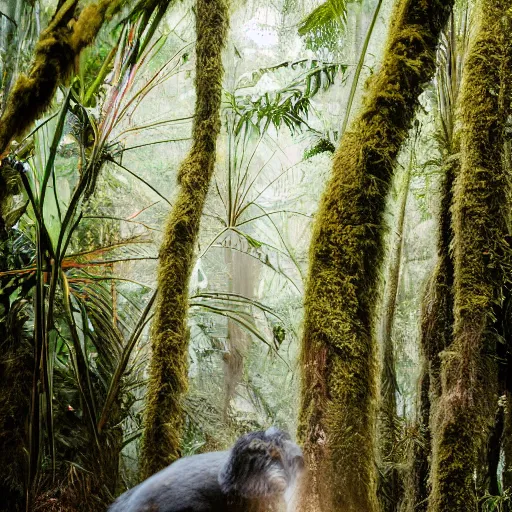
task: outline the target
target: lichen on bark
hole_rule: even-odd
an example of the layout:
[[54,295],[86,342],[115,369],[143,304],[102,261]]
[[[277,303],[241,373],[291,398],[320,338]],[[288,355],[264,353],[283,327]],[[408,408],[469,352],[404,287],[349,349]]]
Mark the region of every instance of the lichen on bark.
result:
[[303,371],[299,438],[303,444],[310,470],[310,475],[302,510],[342,510],[346,512],[377,511],[375,456],[376,347],[373,329],[378,273],[382,257],[382,217],[397,154],[408,133],[423,85],[432,77],[435,66],[435,51],[440,31],[446,22],[453,2],[436,0],[423,1],[401,0],[396,5],[382,66],[371,81],[360,115],[343,137],[334,157],[332,173],[316,217],[310,254],[310,269],[305,301],[305,323],[301,357]]
[[141,476],[145,478],[160,470],[179,457],[184,414],[181,402],[187,387],[188,363],[188,341],[187,324],[188,302],[188,282],[193,267],[194,253],[203,208],[214,168],[216,156],[216,143],[220,130],[220,113],[223,75],[222,52],[226,41],[228,25],[228,6],[226,0],[196,0],[196,100],[192,148],[179,169],[179,191],[166,225],[160,252],[158,275],[158,294],[155,317],[152,328],[150,374],[145,415],[145,425],[141,458]]

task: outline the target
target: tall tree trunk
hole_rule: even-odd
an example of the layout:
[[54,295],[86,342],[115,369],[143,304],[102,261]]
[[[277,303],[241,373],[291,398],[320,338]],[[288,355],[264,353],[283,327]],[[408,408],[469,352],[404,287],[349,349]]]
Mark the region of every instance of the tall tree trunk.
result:
[[406,168],[400,193],[397,219],[393,231],[395,235],[392,240],[388,277],[384,293],[382,324],[382,358],[380,384],[379,436],[379,463],[381,467],[379,487],[379,498],[383,512],[397,512],[403,493],[403,483],[397,467],[400,462],[397,458],[398,451],[397,447],[399,422],[396,397],[398,390],[394,343],[392,338],[401,268],[405,217],[415,149],[413,145],[411,149],[409,164]]
[[[227,349],[224,355],[224,393],[225,391],[223,414],[225,422],[229,422],[229,411],[231,402],[236,394],[236,389],[243,377],[244,363],[246,356],[250,346],[251,338],[248,332],[232,319],[228,319],[228,328]],[[229,292],[239,294],[249,298],[253,298],[254,292],[255,261],[252,257],[229,247],[225,249],[225,260],[228,266],[229,278]]]
[[504,277],[499,261],[502,259],[506,234],[507,177],[501,161],[504,142],[505,123],[508,115],[510,68],[512,64],[512,48],[509,37],[512,20],[510,0],[482,0],[475,18],[479,23],[466,61],[460,103],[461,124],[460,141],[460,166],[456,177],[453,203],[454,259],[454,319],[453,342],[444,356],[442,371],[442,395],[436,412],[431,476],[432,490],[429,502],[429,512],[462,512],[477,510],[474,474],[478,459],[493,423],[497,399],[496,336],[492,331],[495,304],[499,303]]
[[160,470],[179,457],[184,414],[181,402],[187,386],[188,362],[188,339],[187,324],[189,279],[193,266],[194,254],[202,212],[215,164],[217,138],[221,128],[220,115],[223,73],[222,52],[226,41],[228,24],[228,8],[226,0],[197,0],[196,29],[196,101],[192,148],[180,168],[178,178],[180,189],[166,226],[160,252],[160,261],[158,273],[158,295],[151,342],[152,353],[141,461],[141,473],[144,478]]
[[410,128],[421,91],[434,72],[437,40],[451,10],[452,2],[437,0],[399,0],[395,8],[392,25],[382,66],[371,82],[361,113],[350,130],[345,133],[334,158],[332,175],[320,204],[315,224],[311,248],[309,277],[305,300],[305,324],[302,345],[302,387],[299,435],[311,471],[302,506],[306,510],[342,510],[346,512],[377,511],[375,453],[376,347],[373,330],[378,273],[382,252],[381,228],[383,212],[397,154]]
[[453,262],[450,251],[453,235],[450,206],[453,198],[453,184],[459,161],[459,149],[458,142],[454,140],[454,126],[455,108],[460,90],[462,63],[467,41],[467,23],[469,6],[462,11],[460,20],[456,23],[454,13],[450,17],[442,48],[438,53],[438,65],[436,74],[437,102],[439,120],[440,150],[445,159],[441,169],[443,174],[440,186],[440,205],[438,217],[437,262],[422,303],[420,348],[422,359],[416,424],[417,428],[418,442],[414,443],[411,455],[411,466],[407,484],[406,505],[406,512],[427,512],[430,489],[430,460],[432,445],[432,424],[441,391],[441,353],[452,343],[453,313]]
[[441,370],[441,353],[451,344],[453,320],[453,263],[450,253],[450,246],[453,236],[451,225],[450,207],[452,200],[452,192],[455,170],[458,164],[458,156],[448,157],[443,169],[444,173],[441,189],[441,197],[437,246],[438,258],[437,264],[427,289],[423,302],[421,324],[421,338],[422,370],[419,389],[418,426],[419,442],[415,443],[412,456],[411,478],[408,483],[407,512],[425,512],[428,506],[429,486],[429,460],[432,443],[431,424],[441,392],[440,374]]

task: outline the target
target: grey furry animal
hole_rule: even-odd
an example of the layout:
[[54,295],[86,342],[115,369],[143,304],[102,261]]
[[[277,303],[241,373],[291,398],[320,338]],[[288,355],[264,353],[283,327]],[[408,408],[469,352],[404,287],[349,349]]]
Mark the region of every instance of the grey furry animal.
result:
[[267,430],[249,433],[242,436],[235,443],[231,450],[201,454],[180,459],[122,495],[111,506],[107,512],[258,512],[291,511],[291,501],[304,468],[303,454],[299,446],[292,442],[288,434],[273,427]]

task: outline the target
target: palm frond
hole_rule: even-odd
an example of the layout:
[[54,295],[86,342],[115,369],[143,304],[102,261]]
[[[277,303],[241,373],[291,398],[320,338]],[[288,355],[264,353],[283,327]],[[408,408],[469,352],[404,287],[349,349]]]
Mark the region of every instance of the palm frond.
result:
[[345,28],[347,20],[347,8],[348,0],[327,0],[316,8],[307,16],[303,20],[299,26],[299,35],[303,36],[315,32],[323,30],[328,25],[335,24],[339,24],[340,27]]
[[300,22],[298,33],[305,38],[307,47],[313,50],[317,50],[321,48],[327,48],[332,49],[336,47],[339,41],[345,33],[347,20],[347,5],[350,0],[327,0],[317,7]]
[[[253,129],[260,133],[266,132],[271,124],[278,130],[283,124],[293,133],[305,127],[312,130],[307,121],[311,105],[311,99],[319,92],[327,89],[333,85],[338,74],[344,74],[346,70],[346,65],[326,63],[316,60],[307,61],[302,60],[295,63],[287,63],[286,66],[306,68],[304,72],[284,88],[272,93],[268,92],[256,97],[245,95],[226,93],[226,105],[228,109],[235,113],[235,135],[239,135],[244,131]],[[278,67],[268,68],[258,71],[256,76],[260,77],[267,72],[274,70]]]

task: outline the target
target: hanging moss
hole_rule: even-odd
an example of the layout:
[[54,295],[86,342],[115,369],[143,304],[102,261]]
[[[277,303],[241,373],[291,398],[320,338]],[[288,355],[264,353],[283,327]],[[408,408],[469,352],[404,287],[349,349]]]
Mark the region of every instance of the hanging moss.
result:
[[499,302],[505,277],[500,264],[504,241],[507,233],[507,177],[501,161],[504,142],[504,130],[508,112],[512,58],[509,35],[512,24],[512,3],[508,0],[482,0],[477,16],[478,26],[467,57],[460,101],[460,166],[456,175],[452,210],[454,239],[453,244],[454,272],[453,301],[454,326],[452,344],[443,355],[441,379],[442,395],[435,416],[431,479],[432,489],[429,504],[429,512],[464,512],[477,509],[474,478],[478,455],[484,446],[493,423],[497,400],[496,336],[492,329],[494,322],[494,305]]
[[5,111],[0,119],[0,156],[7,149],[11,140],[23,134],[48,108],[58,85],[64,82],[71,73],[76,58],[84,48],[92,43],[104,22],[106,17],[111,15],[122,0],[103,0],[88,6],[74,19],[78,1],[66,2],[57,12],[47,28],[41,33],[35,49],[34,58],[29,75],[22,74],[17,80],[8,98]]
[[376,366],[373,327],[378,272],[382,257],[381,227],[386,198],[397,154],[408,133],[423,86],[433,74],[435,51],[439,34],[449,15],[453,2],[437,0],[399,0],[392,15],[393,22],[381,68],[371,81],[361,113],[350,130],[346,132],[334,157],[332,175],[324,193],[316,219],[311,248],[309,278],[305,301],[305,325],[302,349],[303,384],[299,431],[311,471],[311,476],[304,506],[305,510],[342,510],[346,512],[377,511],[374,443],[375,431]]
[[226,40],[228,24],[228,8],[225,0],[197,0],[196,31],[196,100],[192,148],[181,166],[178,177],[180,189],[167,223],[161,248],[158,275],[158,297],[151,341],[152,353],[149,386],[147,396],[144,439],[142,444],[141,473],[144,478],[160,470],[179,457],[184,414],[181,402],[187,386],[188,364],[188,337],[186,324],[188,308],[188,282],[193,267],[194,253],[203,207],[213,172],[216,155],[216,141],[220,131],[220,114],[223,72],[222,53]]

